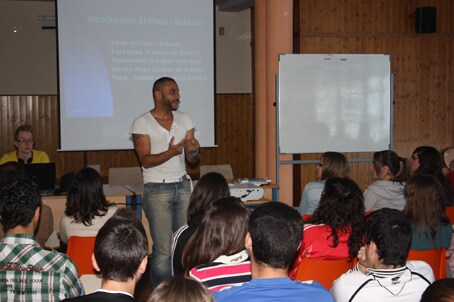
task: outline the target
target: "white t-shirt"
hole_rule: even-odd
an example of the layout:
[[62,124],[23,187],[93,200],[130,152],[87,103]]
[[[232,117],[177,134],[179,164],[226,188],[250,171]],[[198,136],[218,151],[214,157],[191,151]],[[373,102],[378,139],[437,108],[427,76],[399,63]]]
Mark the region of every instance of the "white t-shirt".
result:
[[356,267],[344,274],[335,281],[331,290],[333,296],[336,302],[348,302],[355,295],[351,302],[360,301],[382,302],[391,301],[407,302],[410,301],[420,301],[422,293],[434,280],[434,276],[431,268],[426,262],[420,261],[408,261],[404,267],[393,269],[368,269],[367,273],[363,274]]
[[[195,127],[189,115],[180,111],[172,111],[173,115],[173,122],[170,131],[162,127],[149,112],[145,113],[137,118],[135,120],[130,130],[130,134],[142,134],[150,136],[151,154],[158,154],[168,150],[170,140],[174,137],[174,144],[178,144],[181,140],[185,138],[187,132]],[[143,168],[143,173],[144,183],[153,182],[162,182],[163,179],[170,178],[177,178],[186,175],[184,150],[179,156],[175,156],[170,159],[161,165],[149,168]]]
[[60,239],[65,243],[67,243],[70,237],[74,236],[87,237],[95,237],[100,229],[105,223],[105,222],[115,214],[117,207],[111,205],[108,210],[104,216],[95,216],[92,220],[92,225],[87,226],[82,223],[78,223],[74,222],[74,218],[66,215],[62,217],[60,224]]

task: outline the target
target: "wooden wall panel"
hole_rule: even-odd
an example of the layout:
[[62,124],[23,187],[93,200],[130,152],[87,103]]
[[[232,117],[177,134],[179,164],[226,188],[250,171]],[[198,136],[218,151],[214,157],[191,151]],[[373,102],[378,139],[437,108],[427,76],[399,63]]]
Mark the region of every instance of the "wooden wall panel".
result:
[[[100,164],[102,176],[107,180],[108,171],[109,167],[123,167],[140,165],[133,150],[103,151],[71,152],[58,152],[58,109],[56,96],[1,96],[0,119],[1,130],[0,147],[0,154],[13,150],[13,135],[16,128],[23,124],[31,124],[34,128],[35,148],[46,151],[51,159],[57,166],[57,177],[69,172],[76,171],[83,167],[86,156],[87,164]],[[216,132],[218,143],[218,148],[202,148],[201,153],[201,164],[218,164],[231,163],[235,176],[242,177],[254,177],[254,139],[253,100],[251,94],[223,94],[216,97],[216,115],[217,125]],[[198,176],[198,168],[189,170],[190,175]]]
[[[394,93],[393,148],[400,156],[409,157],[414,148],[420,145],[431,145],[441,150],[454,146],[454,18],[454,1],[445,0],[300,0],[298,4],[300,19],[298,36],[300,53],[348,53],[352,54],[369,53],[378,53],[389,54],[391,58],[391,69],[394,76]],[[437,34],[415,34],[415,15],[416,7],[433,6],[437,8]],[[354,163],[351,175],[364,190],[372,181],[370,174],[370,163]],[[306,168],[302,167],[299,175],[302,188],[309,181],[314,180],[315,165]],[[347,154],[351,158],[371,157],[371,154]]]

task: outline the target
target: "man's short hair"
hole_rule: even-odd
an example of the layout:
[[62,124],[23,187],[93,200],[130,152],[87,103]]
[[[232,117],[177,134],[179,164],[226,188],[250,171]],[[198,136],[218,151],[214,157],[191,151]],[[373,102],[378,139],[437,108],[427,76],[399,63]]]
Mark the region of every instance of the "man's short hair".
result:
[[391,265],[398,266],[405,265],[406,259],[411,246],[412,233],[411,224],[403,215],[402,212],[395,209],[384,208],[373,212],[367,216],[365,232],[366,244],[368,244],[373,241],[377,247],[377,252],[380,260],[386,265]]
[[0,192],[0,211],[1,221],[3,225],[3,229],[5,232],[18,226],[26,226],[31,223],[37,208],[41,208],[42,203],[39,189],[35,183],[29,179],[21,177],[17,177],[2,188]]
[[255,262],[258,264],[265,264],[273,268],[285,269],[289,268],[296,253],[302,239],[303,227],[303,222],[298,212],[294,209],[280,202],[270,202],[259,206],[252,212],[249,222],[249,231],[252,241],[252,250]]
[[152,90],[153,96],[154,98],[154,93],[159,90],[162,89],[163,84],[168,81],[170,81],[176,83],[176,82],[173,78],[167,77],[161,77],[154,82]]
[[95,258],[102,275],[103,279],[125,282],[134,277],[142,261],[148,255],[148,243],[144,227],[137,217],[134,211],[126,208],[119,208],[116,212],[103,226],[99,231],[96,237],[94,252]]

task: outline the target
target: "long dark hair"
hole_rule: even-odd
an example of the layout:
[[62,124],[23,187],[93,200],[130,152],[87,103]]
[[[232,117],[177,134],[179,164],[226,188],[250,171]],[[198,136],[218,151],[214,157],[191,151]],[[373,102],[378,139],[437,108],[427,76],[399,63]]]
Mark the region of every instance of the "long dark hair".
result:
[[201,177],[197,183],[191,195],[189,204],[187,212],[187,219],[189,220],[194,217],[202,214],[210,207],[211,203],[221,198],[230,196],[230,191],[226,179],[220,173],[214,172],[209,172]]
[[409,174],[408,161],[403,158],[398,156],[396,152],[389,150],[382,150],[384,151],[375,152],[373,156],[373,166],[375,171],[377,175],[380,175],[381,169],[382,167],[387,166],[391,175],[391,181],[402,183],[408,181]]
[[326,240],[329,240],[331,236],[333,243],[332,247],[336,247],[339,242],[339,234],[346,232],[351,232],[348,239],[349,255],[350,260],[356,257],[361,245],[365,219],[364,214],[365,209],[364,204],[364,198],[362,193],[357,184],[352,179],[333,177],[326,180],[325,186],[321,196],[319,204],[311,218],[309,218],[305,223],[318,224],[327,224],[331,229],[331,233]]
[[104,195],[101,177],[99,173],[95,170],[87,167],[82,169],[75,174],[70,187],[67,193],[67,200],[65,214],[68,216],[73,217],[75,222],[82,223],[87,226],[91,224],[95,216],[104,216],[106,213],[110,205]]
[[443,174],[443,162],[440,154],[437,149],[431,146],[421,146],[416,148],[413,152],[413,156],[417,155],[419,162],[419,166],[414,172],[414,174],[428,174],[434,176],[438,180],[442,187],[445,195],[445,204],[442,206],[445,207],[453,204],[454,200],[454,193],[453,189],[451,185],[446,179]]
[[437,228],[441,225],[449,224],[449,221],[444,212],[445,197],[442,186],[435,177],[427,174],[417,174],[412,176],[406,184],[404,190],[404,195],[407,201],[406,205],[403,211],[404,216],[412,221],[414,226],[417,230],[421,230],[425,232],[428,227],[433,240],[437,233]]
[[248,212],[242,201],[238,198],[232,197],[225,197],[214,202],[211,206],[204,214],[201,222],[196,231],[191,237],[183,251],[182,260],[184,269],[187,271],[198,265],[209,263],[221,255],[231,255],[239,252],[244,249],[244,241],[248,228]]

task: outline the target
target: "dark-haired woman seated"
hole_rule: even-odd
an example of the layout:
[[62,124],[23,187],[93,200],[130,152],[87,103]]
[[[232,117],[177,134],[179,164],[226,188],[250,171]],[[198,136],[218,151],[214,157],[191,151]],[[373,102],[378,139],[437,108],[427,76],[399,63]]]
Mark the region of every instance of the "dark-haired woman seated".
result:
[[360,248],[364,225],[364,208],[363,195],[357,184],[350,179],[333,177],[326,180],[325,186],[321,196],[320,202],[313,215],[305,223],[302,243],[289,274],[291,278],[295,277],[300,262],[303,257],[307,257],[321,259],[337,259],[346,258],[353,259],[357,254]]
[[83,168],[74,175],[74,178],[67,193],[67,200],[65,214],[62,218],[60,224],[60,239],[66,245],[71,236],[92,237],[96,236],[99,230],[109,218],[113,216],[117,209],[115,206],[110,204],[106,199],[104,193],[100,174],[95,170],[91,168]]
[[425,174],[418,174],[411,177],[405,186],[404,193],[407,203],[403,211],[406,218],[412,221],[413,232],[411,249],[420,250],[424,250],[438,248],[449,248],[452,236],[452,226],[444,212],[444,205],[446,204],[444,191],[442,186],[435,177]]

